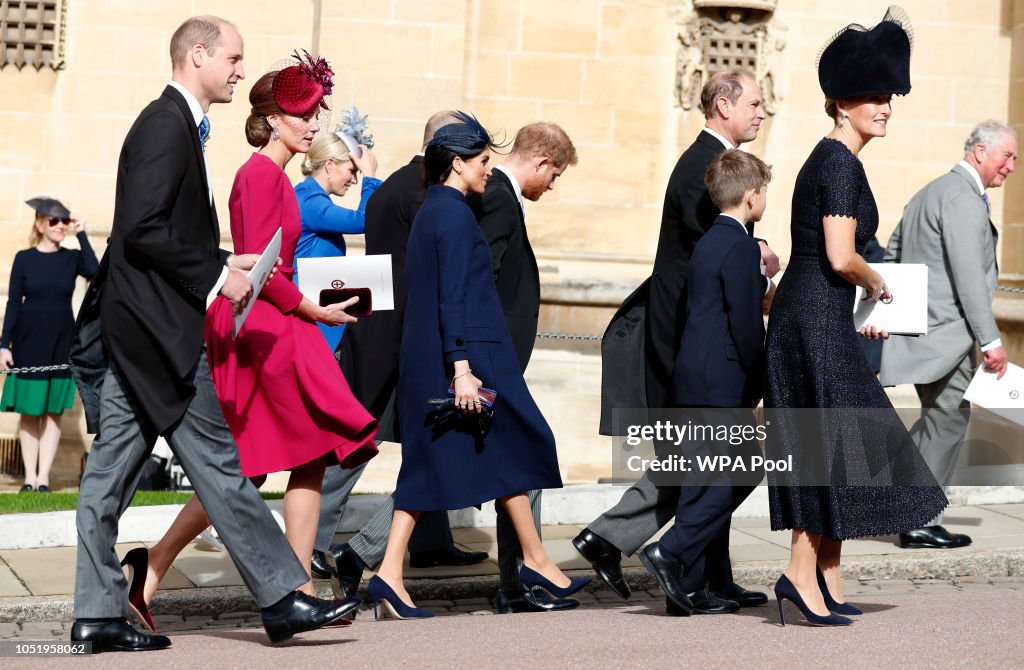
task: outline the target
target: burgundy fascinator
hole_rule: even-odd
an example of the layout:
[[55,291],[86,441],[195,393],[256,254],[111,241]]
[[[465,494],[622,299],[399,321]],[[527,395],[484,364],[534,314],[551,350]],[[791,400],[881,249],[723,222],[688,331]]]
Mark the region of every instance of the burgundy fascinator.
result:
[[318,107],[329,110],[329,106],[325,98],[331,94],[333,85],[333,70],[323,57],[314,58],[308,51],[303,50],[301,55],[297,49],[292,58],[299,62],[276,72],[272,86],[272,93],[277,106],[285,113],[293,116],[302,117],[315,112]]

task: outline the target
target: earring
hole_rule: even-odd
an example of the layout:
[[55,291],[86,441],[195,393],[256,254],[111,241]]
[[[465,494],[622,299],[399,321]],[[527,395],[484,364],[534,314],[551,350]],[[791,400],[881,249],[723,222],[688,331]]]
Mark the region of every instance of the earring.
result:
[[850,117],[846,116],[848,115],[842,114],[839,119],[838,122],[839,127],[843,127],[845,123],[845,121]]
[[279,140],[280,138],[280,133],[277,127],[272,127],[272,131],[271,136],[274,140]]

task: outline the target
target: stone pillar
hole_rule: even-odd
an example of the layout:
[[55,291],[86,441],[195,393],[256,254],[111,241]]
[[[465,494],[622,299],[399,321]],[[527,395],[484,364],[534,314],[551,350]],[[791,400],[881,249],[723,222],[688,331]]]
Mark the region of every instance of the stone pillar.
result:
[[[1002,244],[1000,270],[1000,281],[1024,287],[1024,165],[1018,162],[1018,173],[1009,177],[1004,186]],[[1012,41],[1009,86],[1008,122],[1016,131],[1019,137],[1024,137],[1024,0],[1014,0],[1012,15]]]

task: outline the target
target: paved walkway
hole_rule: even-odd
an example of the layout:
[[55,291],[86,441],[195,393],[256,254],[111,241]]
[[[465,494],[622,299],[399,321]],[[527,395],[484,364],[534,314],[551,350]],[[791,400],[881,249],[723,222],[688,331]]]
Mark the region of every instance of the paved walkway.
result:
[[[954,550],[907,550],[899,548],[891,536],[849,541],[844,545],[845,571],[851,589],[880,589],[961,588],[970,582],[1019,584],[1024,577],[1024,504],[951,507],[947,512],[945,524],[950,531],[969,533],[975,541],[971,547]],[[259,621],[241,579],[226,551],[205,551],[193,543],[178,557],[154,600],[153,610],[166,626],[192,628],[213,625],[244,625]],[[75,548],[69,547],[0,551],[0,623],[0,636],[41,634],[47,630],[63,630],[60,623],[71,620]],[[493,528],[461,528],[452,530],[458,544],[465,549],[489,551],[492,558],[478,565],[460,568],[407,569],[408,588],[420,604],[454,613],[493,610],[491,599],[497,587],[496,547]],[[747,586],[771,584],[784,569],[788,555],[789,533],[770,531],[767,518],[738,518],[733,521],[731,549],[737,581]],[[545,544],[552,557],[565,571],[590,571],[568,541],[582,529],[575,524],[544,527]],[[659,598],[655,582],[632,556],[624,561],[628,579],[642,598]],[[615,596],[599,583],[582,598],[588,602],[616,601]],[[120,555],[141,543],[131,543],[116,546]],[[329,594],[328,582],[317,582],[322,593]]]

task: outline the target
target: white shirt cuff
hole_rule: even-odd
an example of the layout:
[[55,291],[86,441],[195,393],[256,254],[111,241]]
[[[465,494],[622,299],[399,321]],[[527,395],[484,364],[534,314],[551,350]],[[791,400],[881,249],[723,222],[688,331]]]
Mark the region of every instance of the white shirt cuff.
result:
[[214,286],[211,290],[208,297],[212,299],[216,297],[219,293],[221,289],[226,281],[228,275],[229,269],[226,264],[223,268],[218,280]]
[[771,289],[773,285],[773,280],[770,278],[766,278],[768,279],[768,283],[764,293],[765,296],[767,296]]
[[981,351],[984,353],[996,348],[999,348],[1003,346],[1001,339],[1002,338],[998,338],[987,344],[981,346]]

